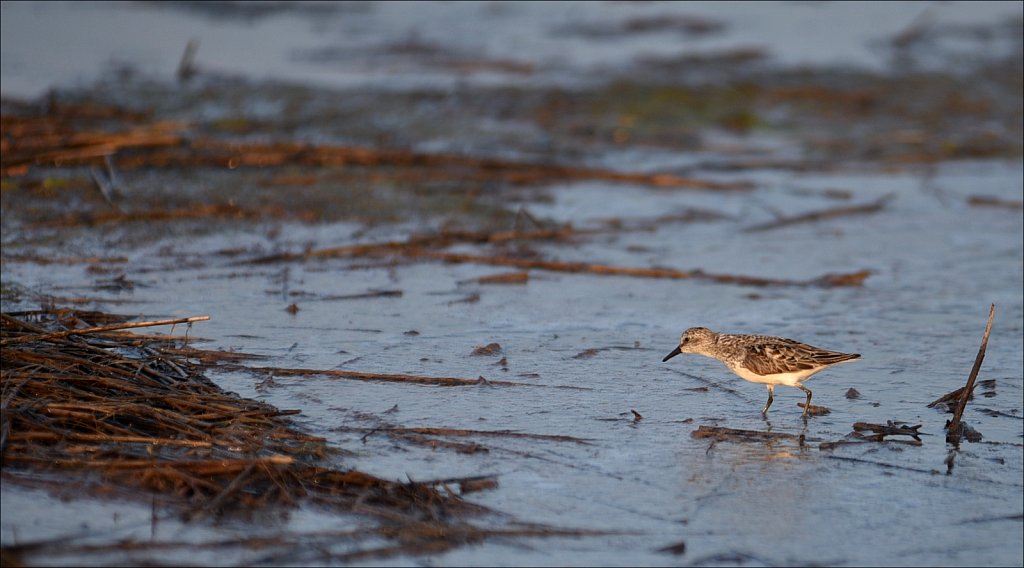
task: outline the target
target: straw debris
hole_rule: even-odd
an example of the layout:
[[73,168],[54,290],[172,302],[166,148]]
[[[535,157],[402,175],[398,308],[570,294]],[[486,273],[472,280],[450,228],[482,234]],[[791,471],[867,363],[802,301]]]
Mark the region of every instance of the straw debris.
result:
[[[494,536],[578,536],[591,533],[534,526],[495,530],[476,527],[464,519],[489,510],[461,499],[460,493],[497,487],[494,477],[401,482],[384,479],[360,471],[333,469],[328,458],[340,451],[327,446],[324,439],[297,431],[286,418],[301,411],[280,409],[224,391],[202,375],[202,367],[186,355],[195,352],[155,335],[136,337],[119,329],[200,321],[208,317],[105,325],[95,325],[120,319],[114,315],[53,309],[0,316],[0,353],[2,357],[2,465],[5,482],[46,485],[48,479],[55,490],[71,475],[83,482],[86,493],[148,495],[187,520],[311,503],[342,513],[355,514],[377,523],[375,527],[346,532],[347,552],[323,552],[327,559],[385,558],[393,555],[435,552]],[[24,561],[26,555],[48,553],[46,544],[28,542],[4,548],[4,556]],[[282,547],[280,559],[302,550],[306,535],[283,535],[271,545]],[[77,551],[82,554],[127,550],[139,543],[123,542]],[[465,435],[461,432],[424,430],[423,434]]]

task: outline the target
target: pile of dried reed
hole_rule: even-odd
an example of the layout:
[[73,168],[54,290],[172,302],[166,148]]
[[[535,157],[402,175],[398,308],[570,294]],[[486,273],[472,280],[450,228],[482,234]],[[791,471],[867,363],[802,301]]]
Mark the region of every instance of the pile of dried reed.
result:
[[[298,432],[285,417],[300,411],[286,411],[226,392],[202,375],[200,366],[181,355],[181,337],[132,334],[119,329],[155,325],[162,322],[118,323],[127,319],[93,312],[43,310],[0,314],[0,354],[2,358],[2,465],[5,481],[31,480],[42,472],[72,475],[99,494],[124,489],[156,499],[192,520],[210,515],[308,503],[377,520],[375,528],[360,527],[366,538],[389,539],[394,545],[346,552],[345,557],[385,556],[399,553],[434,552],[499,533],[509,537],[517,532],[478,529],[459,519],[487,510],[462,500],[452,487],[489,487],[478,479],[451,479],[432,482],[396,482],[358,471],[331,469],[327,456],[332,453],[323,439]],[[520,528],[525,536],[548,534],[541,527]],[[4,552],[30,555],[33,545],[28,544]]]

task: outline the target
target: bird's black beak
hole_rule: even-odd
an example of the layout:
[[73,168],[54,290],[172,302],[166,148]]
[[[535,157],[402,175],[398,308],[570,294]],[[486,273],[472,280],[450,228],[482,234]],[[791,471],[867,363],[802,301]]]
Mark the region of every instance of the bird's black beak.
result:
[[665,362],[677,355],[681,353],[681,349],[677,346],[673,351],[663,358],[663,362]]

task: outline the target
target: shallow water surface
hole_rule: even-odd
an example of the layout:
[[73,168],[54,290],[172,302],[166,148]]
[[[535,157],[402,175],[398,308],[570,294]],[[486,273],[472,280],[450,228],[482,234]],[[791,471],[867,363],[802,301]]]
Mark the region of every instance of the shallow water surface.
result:
[[[499,512],[478,521],[609,531],[604,537],[489,539],[440,554],[360,561],[368,565],[1022,565],[1024,498],[1024,225],[1019,205],[1024,181],[1019,154],[1003,159],[831,164],[826,167],[711,168],[707,163],[738,156],[788,159],[816,149],[784,128],[746,133],[707,132],[698,149],[597,142],[580,152],[588,165],[633,172],[693,172],[718,182],[749,182],[748,190],[692,190],[588,179],[555,181],[536,188],[478,182],[438,190],[438,212],[386,221],[374,216],[431,192],[417,185],[408,195],[360,170],[320,168],[319,191],[265,182],[259,169],[182,168],[175,172],[121,171],[124,193],[164,192],[184,202],[230,192],[245,205],[284,190],[288,207],[375,212],[309,223],[286,217],[246,222],[134,223],[48,228],[29,221],[46,207],[4,211],[3,311],[35,308],[44,297],[86,298],[88,308],[151,317],[211,315],[190,330],[203,347],[265,356],[249,365],[478,379],[478,385],[440,386],[212,370],[207,374],[226,389],[301,413],[296,422],[346,451],[335,463],[391,479],[429,480],[492,474],[499,486],[464,497]],[[611,68],[628,67],[671,32],[622,34],[619,23],[664,14],[659,4],[627,3],[579,13],[576,3],[343,4],[226,22],[178,6],[94,5],[85,8],[3,4],[4,93],[39,91],[27,54],[10,49],[15,18],[64,20],[119,15],[131,23],[156,9],[176,39],[190,23],[225,35],[203,36],[198,64],[206,71],[351,87],[468,89],[502,82],[524,89],[544,84],[581,86]],[[688,53],[761,44],[781,64],[886,66],[874,43],[905,29],[924,9],[921,4],[799,4],[757,18],[747,4],[686,3],[663,8],[725,23],[722,32],[678,40]],[[458,221],[490,219],[465,192],[504,212],[524,211],[547,227],[570,225],[580,231],[572,239],[496,245],[459,244],[449,251],[644,268],[655,267],[788,281],[785,285],[750,286],[698,278],[662,279],[531,269],[525,284],[483,284],[476,280],[515,268],[393,255],[249,263],[268,254],[399,240]],[[116,501],[99,503],[3,484],[2,543],[61,537],[87,542],[208,540],[269,531],[305,532],[355,523],[309,507],[258,524],[230,520],[198,527],[166,519],[152,525],[150,507]],[[824,371],[806,383],[829,414],[802,419],[803,392],[780,386],[768,417],[760,415],[767,390],[737,378],[717,361],[690,354],[662,362],[685,328],[700,325],[724,332],[782,335],[834,350],[861,353],[861,360]],[[966,383],[992,303],[997,310],[977,389],[963,419],[984,436],[980,442],[962,444],[947,474],[946,414],[925,405]],[[31,558],[41,564],[150,561],[225,564],[260,563],[259,551],[176,551],[159,556]],[[533,73],[459,71],[420,58],[430,45],[460,56],[478,49],[491,62],[509,56],[535,66]],[[921,444],[870,442],[820,449],[851,434],[855,422],[920,424]],[[497,118],[474,125],[505,156],[523,149],[502,147],[502,137],[576,147],[530,122],[519,131]],[[1004,4],[974,4],[929,3],[927,20],[969,23],[1005,17]],[[713,441],[692,436],[702,425],[796,435],[762,441]],[[877,203],[877,210],[758,230],[759,225],[808,213]],[[478,149],[480,140],[424,136],[397,128],[420,150]],[[140,66],[144,74],[169,76],[180,52],[176,43]],[[438,446],[389,433],[388,428],[441,428],[473,432],[434,437]],[[367,119],[389,124],[430,122],[435,105]],[[794,34],[820,21],[847,21],[851,37]],[[818,287],[814,278],[870,271],[861,286]],[[16,255],[51,258],[126,257],[126,262],[43,264]],[[5,186],[5,210],[47,189]],[[51,201],[69,212],[90,201],[69,190]],[[332,564],[331,554],[311,548],[293,564]],[[98,286],[122,274],[135,286],[118,291]],[[492,230],[532,227],[521,219]],[[449,33],[419,22],[451,22]],[[162,100],[196,95],[185,87]],[[918,135],[893,125],[885,134]],[[473,354],[493,342],[500,352]],[[345,201],[362,191],[368,203]]]
[[[981,190],[1011,199],[1022,183],[1019,163],[980,162],[941,166],[925,189],[916,175],[857,173],[797,175],[754,193],[728,196],[578,185],[558,190],[543,214],[580,223],[593,213],[585,192],[592,189],[606,206],[643,215],[660,208],[719,205],[733,220],[661,225],[656,231],[598,237],[573,247],[537,245],[547,256],[635,266],[653,265],[805,280],[827,272],[873,271],[862,288],[750,287],[691,280],[666,280],[532,271],[526,285],[481,285],[470,282],[502,268],[426,262],[353,270],[347,260],[308,261],[287,267],[287,289],[302,296],[283,295],[281,269],[224,279],[238,267],[168,268],[158,254],[134,257],[126,270],[140,281],[121,311],[168,315],[212,315],[192,333],[213,340],[212,348],[235,349],[270,357],[259,365],[463,377],[522,384],[449,387],[349,381],[325,377],[279,377],[259,392],[249,374],[215,373],[212,377],[229,389],[286,408],[302,408],[301,425],[354,453],[339,463],[395,480],[497,475],[500,486],[471,499],[526,522],[617,532],[609,537],[470,545],[433,560],[445,564],[807,564],[1014,564],[1021,548],[1006,545],[1020,534],[1022,452],[1021,389],[1022,248],[1020,211],[968,206],[965,197]],[[863,355],[862,360],[822,372],[807,383],[829,415],[802,420],[799,391],[780,387],[767,420],[760,415],[766,389],[738,379],[715,361],[690,354],[662,363],[683,328],[699,324],[725,331],[776,334]],[[982,443],[964,444],[951,475],[946,475],[945,414],[924,405],[964,384],[978,346],[989,301],[998,308],[980,380],[995,380],[995,386],[969,404],[965,419],[985,436]],[[897,196],[877,214],[746,234],[742,228],[764,220],[762,202],[796,212],[826,204],[828,199],[790,195],[789,186],[855,188],[860,201],[891,193]],[[474,441],[490,451],[470,454],[415,445],[373,431],[383,427],[426,427],[573,436],[587,443],[477,436],[451,441]],[[854,422],[922,424],[922,446],[865,443],[821,451],[817,445],[849,435]],[[701,424],[803,435],[807,441],[711,442],[689,436]],[[35,272],[15,264],[4,275],[43,289],[57,282],[89,284],[79,267]],[[215,236],[185,244],[174,253],[201,256],[234,243]],[[316,232],[316,247],[344,243],[351,228],[342,224]],[[318,298],[386,289],[402,290],[402,296],[330,301]],[[681,540],[687,544],[683,558],[658,551]],[[472,355],[474,348],[496,342],[501,354]],[[292,300],[301,308],[293,317],[282,310]],[[845,398],[850,387],[860,392],[860,399]],[[253,244],[263,236],[232,237]],[[175,314],[163,314],[174,296]]]

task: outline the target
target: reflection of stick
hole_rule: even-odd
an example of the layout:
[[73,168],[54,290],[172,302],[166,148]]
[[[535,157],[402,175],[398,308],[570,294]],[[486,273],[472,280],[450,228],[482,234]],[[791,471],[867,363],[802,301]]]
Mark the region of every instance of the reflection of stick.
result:
[[858,206],[839,207],[788,217],[783,217],[773,221],[745,228],[745,232],[754,232],[777,228],[783,226],[816,221],[837,217],[874,213],[881,210],[887,201],[893,196],[889,194],[872,203]]
[[961,419],[967,403],[968,399],[973,391],[976,379],[983,361],[993,321],[995,306],[993,302],[990,307],[990,311],[980,347],[973,367],[971,371],[966,385],[954,412],[954,416],[947,427],[947,442],[954,444],[959,442],[961,431]]
[[172,325],[182,323],[189,323],[209,320],[211,316],[199,316],[197,317],[181,318],[177,319],[117,324],[113,325],[61,331],[37,335],[27,335],[8,338],[0,341],[0,345],[4,345],[27,342],[61,338],[69,336],[118,330],[125,329],[166,325]]

